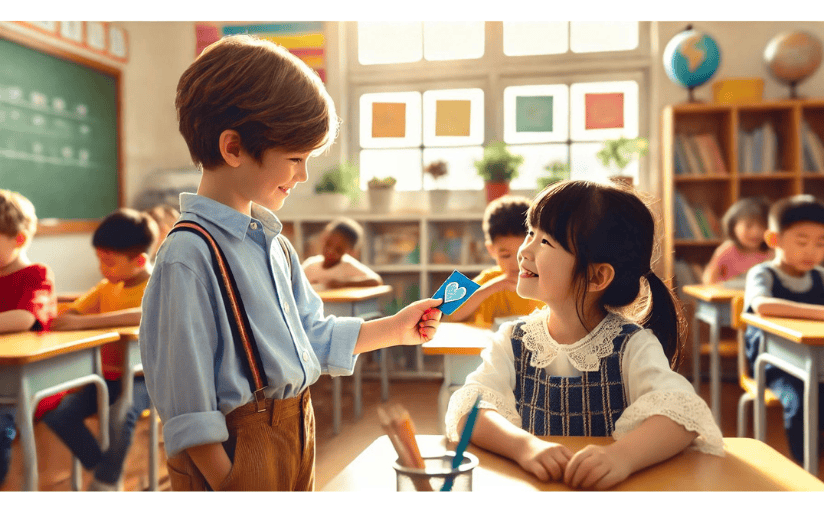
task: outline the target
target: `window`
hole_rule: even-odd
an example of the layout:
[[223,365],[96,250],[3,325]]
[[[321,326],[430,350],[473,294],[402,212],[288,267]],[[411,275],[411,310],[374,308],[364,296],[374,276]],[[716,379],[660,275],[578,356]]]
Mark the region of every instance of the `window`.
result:
[[[649,132],[642,91],[646,90],[651,62],[648,22],[350,22],[350,41],[356,41],[349,71],[350,95],[357,130],[348,133],[360,165],[362,188],[371,177],[395,176],[398,190],[417,190],[437,187],[470,190],[484,187],[472,163],[482,157],[484,144],[500,139],[525,160],[511,186],[515,190],[534,190],[546,166],[555,161],[570,162],[573,178],[603,179],[614,171],[604,168],[595,155],[607,139],[642,136]],[[437,184],[422,169],[435,160],[446,161],[449,173]],[[641,166],[635,161],[622,171],[638,180]]]

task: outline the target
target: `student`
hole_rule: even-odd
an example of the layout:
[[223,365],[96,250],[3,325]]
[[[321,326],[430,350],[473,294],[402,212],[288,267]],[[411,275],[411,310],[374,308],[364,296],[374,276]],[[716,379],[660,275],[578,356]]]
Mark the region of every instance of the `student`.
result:
[[382,278],[350,254],[358,248],[363,237],[363,230],[357,222],[348,218],[340,218],[329,223],[325,228],[322,236],[323,246],[322,254],[309,257],[302,264],[303,270],[308,280],[315,290],[320,290],[347,287],[358,287],[377,286],[383,284]]
[[507,195],[491,201],[485,209],[482,226],[484,233],[486,249],[497,265],[482,272],[473,280],[482,286],[457,310],[450,317],[450,321],[470,321],[478,325],[491,326],[497,318],[527,315],[545,305],[541,302],[519,296],[516,291],[519,271],[517,256],[518,250],[526,235],[526,214],[530,205],[529,199],[525,197]]
[[[53,330],[91,329],[139,325],[141,317],[141,300],[151,272],[149,254],[157,239],[158,228],[153,219],[146,214],[123,207],[105,218],[95,231],[92,240],[104,279],[73,303],[53,321]],[[110,417],[110,443],[106,452],[102,452],[96,438],[83,423],[86,418],[97,412],[97,387],[91,384],[65,396],[58,407],[44,414],[43,421],[58,435],[87,470],[94,471],[94,478],[88,490],[103,491],[123,490],[122,473],[123,465],[133,438],[135,423],[142,413],[150,404],[143,376],[135,376],[133,388],[133,403],[122,419]],[[120,344],[106,344],[101,349],[103,371],[111,405],[120,397],[124,355]]]
[[[28,331],[41,331],[49,329],[52,319],[56,314],[56,299],[53,274],[50,268],[43,264],[32,264],[27,255],[27,250],[36,231],[37,219],[34,206],[28,199],[16,192],[0,189],[0,334]],[[0,403],[0,485],[4,483],[10,463],[12,442],[16,436],[15,417],[15,407]],[[38,409],[50,406],[50,399],[44,399]]]
[[762,198],[750,197],[739,200],[728,209],[722,220],[726,240],[716,249],[702,276],[703,284],[712,284],[745,276],[747,271],[754,266],[771,258],[772,254],[764,239],[764,233],[767,228],[767,219],[769,208],[768,202]]
[[151,253],[151,260],[153,263],[160,245],[165,239],[169,232],[173,227],[180,215],[179,211],[173,207],[165,204],[160,204],[144,211],[156,222],[158,229],[158,236],[157,241],[154,246]]
[[[769,228],[765,234],[766,243],[776,251],[774,259],[755,266],[747,273],[743,310],[761,315],[824,320],[824,269],[820,263],[824,257],[824,203],[810,195],[797,195],[777,201],[769,211]],[[803,434],[804,424],[803,385],[801,380],[767,364],[766,383],[781,401],[787,438],[793,457],[803,463]],[[763,331],[749,325],[745,332],[746,352],[752,374],[754,374],[754,365],[763,337]],[[824,409],[824,386],[819,385],[819,417]]]
[[335,376],[352,374],[357,354],[397,344],[414,345],[430,340],[439,323],[438,299],[416,301],[393,316],[371,321],[323,315],[323,304],[304,275],[291,244],[279,234],[283,226],[273,212],[279,209],[297,184],[307,181],[307,159],[333,143],[338,122],[333,103],[317,74],[283,48],[268,41],[245,35],[225,37],[206,48],[180,77],[176,99],[179,128],[202,175],[197,194],[181,194],[181,221],[194,221],[209,232],[226,258],[248,318],[248,330],[258,351],[262,388],[252,390],[244,368],[252,366],[234,331],[234,316],[228,316],[207,242],[190,231],[172,231],[158,253],[157,264],[146,291],[139,337],[147,386],[164,425],[163,431],[172,490],[312,490],[314,486],[314,416],[308,389],[323,372]]
[[[674,371],[680,359],[684,322],[672,291],[650,270],[654,244],[654,220],[647,206],[631,191],[585,181],[565,181],[548,187],[535,198],[528,212],[528,234],[518,253],[520,268],[517,293],[546,302],[547,307],[525,318],[503,324],[482,356],[483,361],[450,400],[446,418],[448,439],[457,440],[466,415],[480,392],[481,408],[471,442],[509,458],[541,480],[562,480],[572,487],[606,489],[626,479],[632,473],[676,455],[691,444],[708,453],[723,455],[722,436],[707,406],[684,377]],[[588,446],[575,453],[562,444],[549,443],[536,437],[547,435],[612,436],[617,440],[608,446]],[[651,302],[650,314],[639,323],[616,312],[646,301]]]

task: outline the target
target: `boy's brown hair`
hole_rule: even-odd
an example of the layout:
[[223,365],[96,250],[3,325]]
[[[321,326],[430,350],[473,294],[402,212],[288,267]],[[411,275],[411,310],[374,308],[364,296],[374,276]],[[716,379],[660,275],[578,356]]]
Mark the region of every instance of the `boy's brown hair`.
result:
[[309,151],[321,149],[331,144],[337,135],[338,120],[333,103],[318,75],[298,58],[273,42],[246,35],[226,36],[207,47],[182,75],[178,83],[175,104],[178,113],[179,129],[187,144],[194,163],[202,169],[216,168],[224,163],[219,147],[219,136],[225,129],[239,132],[241,147],[261,164],[264,151],[276,147],[288,151]]
[[34,205],[26,197],[16,192],[4,189],[0,189],[0,233],[10,237],[14,237],[21,233],[26,234],[28,238],[33,237],[36,231],[37,225],[37,218]]

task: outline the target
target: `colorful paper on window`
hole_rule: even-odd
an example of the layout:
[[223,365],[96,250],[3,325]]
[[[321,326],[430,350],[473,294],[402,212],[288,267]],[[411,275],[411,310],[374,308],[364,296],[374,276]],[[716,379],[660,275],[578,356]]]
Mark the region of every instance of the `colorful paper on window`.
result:
[[621,128],[624,128],[624,93],[588,93],[584,95],[585,97],[585,130]]
[[372,137],[376,138],[381,137],[405,137],[406,117],[406,103],[372,103]]
[[436,136],[457,136],[466,137],[470,135],[471,100],[436,100],[435,133]]
[[553,96],[516,96],[516,132],[553,132]]
[[199,55],[210,44],[219,40],[220,38],[218,27],[213,25],[203,24],[195,24],[196,38],[196,55]]

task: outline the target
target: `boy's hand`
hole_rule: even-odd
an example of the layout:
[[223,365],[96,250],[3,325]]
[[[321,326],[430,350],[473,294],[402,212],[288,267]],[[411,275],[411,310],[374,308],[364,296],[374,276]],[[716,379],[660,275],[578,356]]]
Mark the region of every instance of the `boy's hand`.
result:
[[79,330],[86,329],[87,327],[84,316],[76,313],[65,313],[56,317],[52,320],[51,327],[52,330],[64,331],[69,330]]
[[510,277],[505,273],[490,280],[481,287],[484,288],[488,288],[490,292],[509,291],[516,291],[518,281],[518,277]]
[[535,475],[539,480],[544,481],[552,480],[559,481],[563,478],[573,453],[567,446],[542,440],[535,436],[530,435],[525,447],[516,458],[516,462],[525,470]]
[[432,339],[440,322],[442,316],[442,312],[435,308],[442,303],[442,299],[432,299],[430,298],[417,301],[410,304],[394,315],[399,325],[399,345],[416,345],[424,343]]
[[632,472],[626,460],[615,456],[610,446],[589,445],[576,452],[569,461],[564,472],[564,481],[569,487],[599,490],[605,490],[625,480]]

